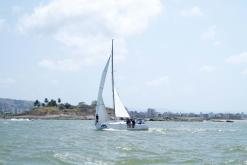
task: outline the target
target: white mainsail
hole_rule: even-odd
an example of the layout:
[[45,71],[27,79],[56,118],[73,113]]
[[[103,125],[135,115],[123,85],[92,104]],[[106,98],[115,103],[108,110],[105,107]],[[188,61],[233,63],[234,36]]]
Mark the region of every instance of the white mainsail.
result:
[[96,109],[96,115],[98,115],[98,122],[101,123],[105,122],[109,120],[108,114],[107,114],[103,99],[103,91],[106,77],[109,65],[109,62],[111,57],[109,57],[109,58],[102,73],[99,89],[97,102]]
[[130,117],[125,107],[121,101],[119,96],[115,88],[114,87],[114,91],[115,107],[115,116],[117,117],[130,118]]

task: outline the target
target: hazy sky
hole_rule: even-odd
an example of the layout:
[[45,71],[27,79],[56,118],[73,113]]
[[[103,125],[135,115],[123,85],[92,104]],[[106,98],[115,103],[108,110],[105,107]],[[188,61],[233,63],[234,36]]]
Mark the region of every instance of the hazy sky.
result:
[[[162,110],[196,112],[247,112],[247,9],[247,1],[243,0],[185,0],[67,0],[1,0],[0,7],[0,97],[5,98],[23,99],[32,100],[37,99],[42,100],[46,97],[50,99],[59,97],[65,102],[76,104],[81,101],[89,103],[97,98],[98,87],[101,73],[111,50],[111,39],[115,38],[115,62],[116,86],[125,105],[130,108],[139,108],[144,109],[150,107]],[[110,80],[105,90],[106,104],[111,105],[109,86]]]

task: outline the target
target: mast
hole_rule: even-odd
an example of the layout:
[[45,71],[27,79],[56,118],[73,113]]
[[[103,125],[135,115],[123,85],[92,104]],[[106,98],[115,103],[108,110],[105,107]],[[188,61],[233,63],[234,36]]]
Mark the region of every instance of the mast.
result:
[[114,91],[114,69],[113,65],[114,67],[113,62],[113,38],[112,41],[112,50],[111,55],[112,53],[112,61],[111,62],[112,66],[111,64],[112,68],[112,87],[113,101],[113,110],[114,120],[115,118],[115,104]]

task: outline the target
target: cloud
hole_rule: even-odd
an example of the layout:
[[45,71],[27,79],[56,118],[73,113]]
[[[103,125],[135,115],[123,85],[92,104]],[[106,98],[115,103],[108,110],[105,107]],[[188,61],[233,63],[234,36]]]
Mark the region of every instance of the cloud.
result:
[[156,79],[151,80],[146,82],[146,85],[150,87],[158,87],[164,85],[169,85],[171,80],[170,79],[168,76],[162,76],[164,77],[160,77]]
[[22,13],[24,11],[22,7],[18,6],[12,6],[11,10],[13,15],[18,15]]
[[195,6],[189,9],[183,10],[180,12],[180,15],[185,17],[196,16],[202,16],[203,14],[200,8],[201,7]]
[[201,66],[199,69],[200,72],[204,72],[209,73],[213,72],[215,69],[215,67],[213,66],[207,65],[203,65],[205,66]]
[[220,41],[214,41],[213,44],[214,46],[218,46],[222,44]]
[[[247,63],[247,52],[243,52],[241,53],[236,55],[230,56],[227,58],[226,58],[225,62],[229,64],[238,65],[242,64],[246,65]],[[241,73],[243,75],[247,75],[247,68],[246,68],[242,70]]]
[[53,85],[58,85],[59,83],[59,81],[55,79],[54,79],[49,82]]
[[243,69],[245,70],[242,70],[241,74],[243,75],[247,75],[247,68]]
[[0,78],[0,84],[1,88],[2,86],[6,87],[4,86],[9,86],[15,84],[16,82],[16,80],[12,78],[6,77],[8,78]]
[[6,30],[7,29],[8,25],[5,19],[0,18],[0,32]]
[[244,52],[240,53],[241,54],[231,56],[226,59],[226,63],[233,64],[240,64],[247,63],[247,52]]
[[221,43],[218,39],[217,41],[216,34],[217,36],[216,27],[215,25],[212,26],[210,26],[206,31],[201,34],[201,39],[206,41],[210,41],[212,42],[214,46],[218,46],[222,44]]
[[214,25],[212,26],[211,26],[206,30],[208,31],[203,32],[201,36],[202,39],[205,40],[215,40],[216,32],[216,26]]
[[130,36],[141,34],[145,31],[153,18],[160,14],[162,7],[161,0],[117,0],[119,1],[109,0],[104,1],[100,0],[74,0],[72,4],[70,0],[53,0],[46,5],[36,7],[31,14],[23,16],[19,21],[17,27],[18,31],[22,33],[27,33],[35,35],[49,36],[71,49],[72,52],[77,54],[77,58],[86,63],[80,63],[80,67],[85,64],[93,64],[103,60],[102,59],[109,55],[111,46],[111,39],[114,38],[116,42],[116,53],[122,60],[127,51],[126,44],[126,38]]
[[57,71],[75,71],[79,70],[80,66],[80,62],[79,62],[76,60],[72,59],[68,59],[56,60],[45,59],[39,62],[39,66],[52,70]]

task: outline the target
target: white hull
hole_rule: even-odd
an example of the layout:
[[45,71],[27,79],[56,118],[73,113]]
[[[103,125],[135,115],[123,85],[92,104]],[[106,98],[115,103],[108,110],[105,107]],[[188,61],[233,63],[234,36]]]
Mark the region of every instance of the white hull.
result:
[[99,123],[95,125],[97,130],[115,129],[118,130],[134,130],[132,131],[139,130],[148,130],[148,126],[145,124],[135,124],[134,128],[128,128],[126,122],[124,121],[108,121],[110,122],[101,123],[101,124]]

